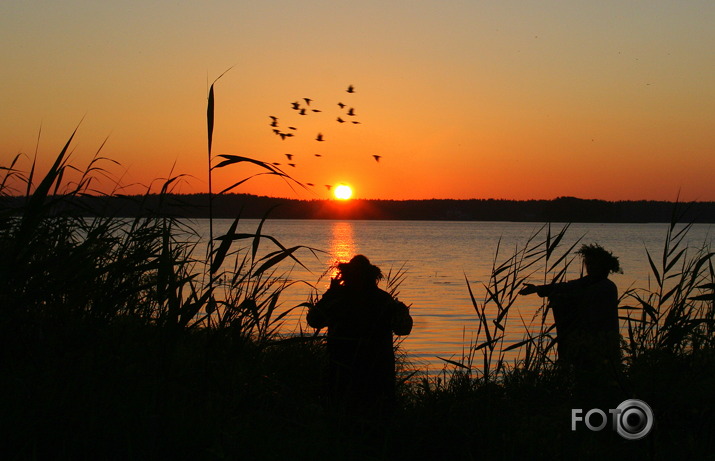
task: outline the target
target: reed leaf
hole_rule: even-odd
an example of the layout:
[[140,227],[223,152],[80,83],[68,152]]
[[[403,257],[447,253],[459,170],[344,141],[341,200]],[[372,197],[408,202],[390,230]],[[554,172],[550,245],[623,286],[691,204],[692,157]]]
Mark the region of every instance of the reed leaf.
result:
[[263,226],[268,217],[272,210],[273,210],[280,205],[276,204],[269,208],[264,214],[256,230],[256,233],[252,243],[252,254],[251,252],[252,261],[255,260],[260,244],[261,238],[261,234]]
[[479,310],[478,306],[477,301],[474,297],[474,292],[472,292],[472,287],[469,283],[469,279],[467,278],[467,274],[464,274],[464,279],[466,283],[467,281],[467,290],[469,290],[469,298],[472,302],[472,306],[477,313],[478,314],[479,314]]
[[690,297],[687,299],[694,301],[706,301],[715,302],[715,292],[711,293],[699,295],[698,295]]
[[40,218],[41,209],[50,189],[55,182],[62,169],[70,145],[78,129],[78,126],[72,133],[64,146],[56,158],[54,163],[34,192],[29,197],[29,199],[24,208],[24,211],[19,231],[20,236],[31,235],[32,229]]
[[659,305],[662,305],[666,303],[668,299],[669,299],[675,294],[679,292],[683,289],[682,285],[678,284],[675,285],[677,286],[675,286],[659,299]]
[[234,189],[244,183],[255,177],[263,175],[271,175],[275,173],[271,172],[262,172],[264,173],[260,173],[254,174],[235,183],[219,192],[218,193],[217,195],[222,195]]
[[492,292],[491,288],[489,286],[485,286],[488,295],[487,302],[491,301],[495,303],[499,311],[501,311],[504,309],[502,305],[502,303],[498,296],[498,292]]
[[495,324],[503,330],[503,327],[501,327],[501,321],[508,315],[509,309],[503,309],[498,313],[497,317],[494,321]]
[[227,154],[223,154],[216,156],[226,159],[214,166],[213,169],[217,169],[225,167],[233,164],[242,163],[249,163],[253,164],[270,171],[272,173],[283,176],[287,176],[277,167],[262,161],[242,156],[233,155]]
[[[37,160],[37,152],[36,152],[33,158],[33,160],[30,171],[27,178],[26,193],[25,195],[28,197],[31,195],[35,171]],[[38,145],[39,143],[39,138],[38,140]]]
[[[549,245],[550,235],[550,224],[549,227],[549,236],[547,236],[546,259],[548,261],[551,255],[559,245],[571,224],[566,224],[557,234],[551,243]],[[578,243],[579,239],[571,248],[571,249]],[[552,267],[560,262],[560,260],[555,263]],[[567,254],[572,250],[568,250],[566,254]]]
[[528,338],[528,339],[523,340],[513,344],[503,349],[502,352],[507,352],[521,347],[525,345],[525,344],[529,344],[533,342],[532,338]]
[[652,321],[657,321],[658,315],[658,310],[654,307],[648,302],[640,297],[641,296],[636,295],[636,300],[640,303],[642,308],[645,313],[649,315]]
[[462,363],[458,362],[438,356],[437,357],[438,359],[462,369],[470,370],[470,367],[467,366]]
[[498,343],[502,338],[503,340],[503,335],[499,336],[492,339],[488,339],[487,341],[483,342],[474,348],[474,352],[485,348],[489,348],[490,350],[494,350],[494,345]]
[[571,254],[574,248],[580,243],[583,238],[583,236],[579,238],[565,251],[561,257],[548,268],[548,271],[553,271],[557,265],[558,265]]
[[682,249],[674,258],[669,261],[665,268],[663,272],[664,274],[669,272],[686,252],[687,249]]
[[492,277],[494,278],[503,272],[509,270],[511,266],[511,265],[507,263],[503,263],[501,266],[494,271],[492,273]]
[[279,322],[292,312],[302,305],[303,304],[299,304],[288,309],[279,314],[274,320],[275,323]]
[[[22,180],[21,172],[15,169],[15,165],[20,158],[21,158],[22,154],[17,154],[11,162],[9,167],[0,166],[0,170],[6,171],[3,177],[2,182],[0,182],[0,196],[7,195],[12,195],[14,188],[10,188],[7,184],[10,179],[16,176],[20,176]],[[8,210],[2,210],[4,212]]]
[[[677,250],[677,249],[683,241],[692,227],[693,223],[690,222],[677,232],[673,235],[671,235],[670,240],[675,243],[669,251],[667,256],[671,256],[673,252]],[[673,228],[672,226],[671,231],[672,233]]]
[[651,269],[652,272],[655,277],[658,284],[658,286],[662,287],[662,284],[661,277],[658,270],[655,265],[649,251],[648,251],[646,247],[646,253]]
[[484,327],[488,340],[491,340],[487,322],[486,323],[486,318],[480,310],[475,298],[468,279],[465,273],[465,279],[469,293],[473,308],[474,308],[483,327]]
[[691,273],[691,279],[690,283],[694,284],[699,276],[703,267],[707,263],[711,263],[713,256],[715,256],[715,252],[711,252],[707,251],[705,254],[698,258],[694,265],[693,269]]
[[208,147],[209,163],[211,159],[213,135],[214,127],[214,83],[212,83],[209,90],[207,106],[207,127]]
[[241,212],[239,212],[239,216],[235,218],[229,229],[225,235],[216,251],[214,256],[211,261],[209,274],[214,275],[222,265],[233,241],[233,237],[239,221]]
[[[284,252],[288,249],[283,245],[274,237],[269,235],[261,234],[259,238],[271,240],[274,244]],[[229,238],[233,240],[244,239],[254,239],[256,236],[256,234],[244,233],[237,233]],[[298,247],[306,249],[309,251],[316,257],[318,252],[323,252],[325,251],[314,248],[306,246],[300,246]],[[306,266],[295,257],[291,253],[289,256],[298,264],[302,267],[309,271],[310,271]],[[221,236],[216,238],[219,240],[223,240],[230,237],[225,236]]]
[[257,269],[253,273],[253,277],[257,277],[264,273],[265,271],[279,263],[285,259],[289,257],[299,262],[300,265],[307,269],[304,265],[297,260],[293,255],[295,251],[301,248],[307,248],[301,245],[300,245],[285,249],[282,249],[265,256],[262,260],[265,259],[265,262]]

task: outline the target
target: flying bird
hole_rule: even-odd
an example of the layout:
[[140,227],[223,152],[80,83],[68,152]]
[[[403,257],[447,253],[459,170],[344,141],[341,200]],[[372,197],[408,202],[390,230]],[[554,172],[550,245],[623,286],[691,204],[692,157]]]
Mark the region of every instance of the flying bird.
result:
[[329,192],[332,188],[332,185],[325,185],[325,186]]
[[355,116],[354,108],[350,108],[347,114],[349,116]]
[[287,127],[291,130],[297,130],[297,128],[292,126]]
[[312,112],[319,113],[323,111],[316,109],[312,109]]
[[322,157],[322,155],[320,154],[314,154],[315,157]]
[[345,119],[344,121],[341,117],[338,117],[337,120],[339,123],[345,123]]
[[313,187],[315,185],[312,183],[308,183],[310,182],[306,183],[306,185]]
[[293,154],[284,154],[287,158],[288,160],[292,160],[293,156]]
[[317,138],[316,136],[316,140],[320,142],[324,141],[322,133],[318,133]]
[[305,108],[301,108],[299,114],[302,115],[306,115],[306,110]]
[[294,110],[300,110],[300,106],[299,102],[293,102],[294,103],[291,103],[293,111]]
[[275,162],[273,162],[272,165],[279,166],[281,165],[281,163]]
[[354,93],[355,91],[353,85],[349,85],[347,89],[347,92],[350,93]]
[[344,103],[340,102],[338,102],[337,104],[342,110],[346,105]]
[[379,163],[379,162],[381,158],[381,156],[379,155],[372,155],[375,160],[375,161]]
[[292,163],[288,163],[288,165],[292,167],[296,167],[296,164]]
[[361,122],[357,121],[352,121],[353,124],[361,124]]
[[310,105],[310,102],[313,100],[309,98],[303,98],[303,100],[307,103],[305,104]]

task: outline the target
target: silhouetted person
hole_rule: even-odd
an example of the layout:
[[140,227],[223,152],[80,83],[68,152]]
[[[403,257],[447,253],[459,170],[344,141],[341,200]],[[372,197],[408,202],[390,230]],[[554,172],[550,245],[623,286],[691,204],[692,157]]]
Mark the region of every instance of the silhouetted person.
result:
[[381,270],[362,255],[357,255],[348,262],[337,264],[338,275],[331,280],[330,287],[318,302],[308,311],[307,318],[309,325],[315,328],[328,327],[327,346],[329,360],[326,395],[329,405],[343,405],[351,411],[387,413],[395,401],[395,358],[393,346],[393,335],[408,335],[411,331],[413,323],[408,307],[377,286],[382,277]]
[[621,272],[618,258],[597,244],[582,246],[577,253],[582,256],[587,275],[575,280],[538,286],[529,283],[519,292],[523,295],[537,293],[540,297],[549,297],[549,306],[553,311],[556,327],[559,362],[567,368],[573,368],[579,387],[589,387],[600,386],[606,383],[613,385],[621,362],[618,311],[618,291],[616,286],[608,277],[609,273]]

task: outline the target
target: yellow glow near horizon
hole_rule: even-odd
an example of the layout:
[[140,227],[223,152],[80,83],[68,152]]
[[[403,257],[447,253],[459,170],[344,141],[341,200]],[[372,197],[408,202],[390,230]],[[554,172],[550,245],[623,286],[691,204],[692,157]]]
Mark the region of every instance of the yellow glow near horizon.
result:
[[351,187],[347,185],[343,184],[339,185],[335,188],[334,195],[337,199],[342,200],[347,200],[351,198],[353,193],[352,189]]

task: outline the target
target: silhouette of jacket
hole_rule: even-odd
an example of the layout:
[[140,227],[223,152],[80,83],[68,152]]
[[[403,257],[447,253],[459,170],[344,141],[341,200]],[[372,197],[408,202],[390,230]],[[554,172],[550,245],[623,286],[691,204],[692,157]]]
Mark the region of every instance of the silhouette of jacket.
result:
[[580,367],[591,367],[600,365],[605,360],[617,360],[620,356],[620,336],[618,318],[618,291],[616,286],[610,279],[586,276],[572,281],[536,287],[536,291],[539,296],[549,298],[549,306],[553,311],[557,332],[557,342],[559,359]]
[[357,288],[334,284],[307,313],[307,322],[314,328],[328,327],[327,346],[329,361],[327,381],[328,399],[342,401],[350,405],[363,405],[371,407],[384,407],[393,404],[395,396],[395,358],[393,344],[393,335],[408,335],[411,331],[413,323],[407,306],[376,286]]

